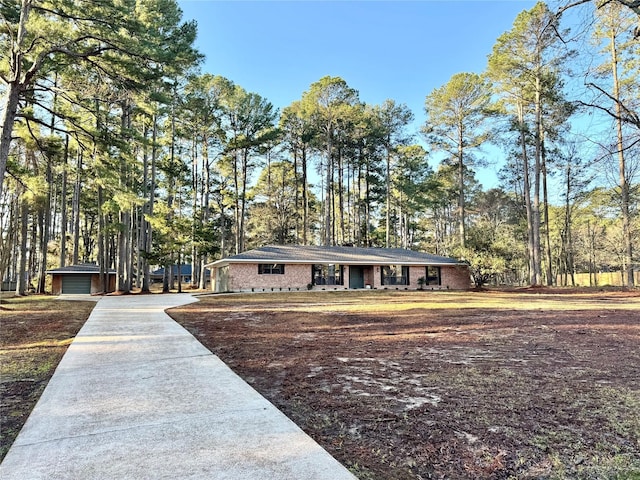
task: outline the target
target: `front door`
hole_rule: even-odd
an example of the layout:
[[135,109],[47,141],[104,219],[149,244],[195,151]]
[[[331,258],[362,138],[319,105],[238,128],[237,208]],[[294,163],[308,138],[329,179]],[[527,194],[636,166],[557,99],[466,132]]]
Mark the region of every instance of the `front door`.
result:
[[363,267],[359,266],[349,266],[349,289],[355,289],[364,288],[364,276]]

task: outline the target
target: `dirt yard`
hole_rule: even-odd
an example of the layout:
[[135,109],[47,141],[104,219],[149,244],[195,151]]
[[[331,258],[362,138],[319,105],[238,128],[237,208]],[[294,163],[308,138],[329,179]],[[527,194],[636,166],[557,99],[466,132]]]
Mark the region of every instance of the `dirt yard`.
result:
[[540,290],[509,292],[315,292],[201,297],[201,302],[172,310],[170,314],[361,479],[640,479],[640,292],[563,292]]
[[3,293],[0,311],[0,460],[4,457],[36,403],[71,341],[85,322],[96,302],[59,301],[55,297],[37,296],[4,298],[7,294]]

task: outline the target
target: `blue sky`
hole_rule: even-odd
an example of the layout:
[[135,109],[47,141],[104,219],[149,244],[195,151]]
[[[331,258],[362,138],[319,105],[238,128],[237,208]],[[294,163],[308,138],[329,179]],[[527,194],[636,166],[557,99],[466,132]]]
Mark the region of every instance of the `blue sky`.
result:
[[[185,20],[194,19],[198,22],[197,48],[207,56],[202,71],[227,77],[247,90],[261,95],[281,109],[300,98],[312,83],[327,75],[341,77],[353,88],[359,91],[361,100],[371,104],[378,104],[389,98],[409,106],[416,117],[413,127],[416,133],[424,119],[423,107],[425,96],[448,81],[451,76],[460,72],[482,72],[496,39],[511,28],[518,13],[533,6],[535,2],[530,0],[412,1],[277,1],[273,0],[251,1],[179,0]],[[485,178],[482,183],[492,183]]]

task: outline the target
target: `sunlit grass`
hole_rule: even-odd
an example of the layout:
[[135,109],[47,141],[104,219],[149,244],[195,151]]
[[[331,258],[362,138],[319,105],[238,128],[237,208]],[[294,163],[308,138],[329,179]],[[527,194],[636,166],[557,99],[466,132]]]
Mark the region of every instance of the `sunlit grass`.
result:
[[0,310],[0,399],[0,422],[2,426],[0,437],[0,460],[5,455],[42,392],[69,345],[90,314],[96,302],[63,301],[51,296],[37,295],[23,297],[13,296],[7,298],[3,292],[1,299]]
[[[31,312],[56,311],[63,309],[68,308],[70,301],[60,300],[53,296],[47,295],[39,295],[17,296],[11,294],[7,297],[4,292],[0,298],[0,319],[4,316],[9,315],[13,312],[22,314],[26,314]],[[72,302],[75,303],[86,303],[84,302]]]
[[63,339],[59,340],[56,339],[46,340],[36,342],[20,344],[12,345],[8,347],[0,348],[0,352],[6,351],[19,350],[27,350],[36,348],[48,348],[65,347],[71,344],[73,340],[73,337]]
[[10,380],[34,382],[44,380],[51,370],[55,369],[60,352],[44,348],[35,348],[12,349],[0,349],[0,377],[4,381]]
[[253,308],[263,311],[267,309],[282,309],[313,312],[359,312],[366,313],[370,312],[387,313],[400,312],[416,309],[428,310],[439,309],[487,309],[510,310],[555,310],[560,311],[591,310],[609,308],[628,310],[640,310],[640,296],[621,296],[614,292],[578,293],[569,294],[554,293],[529,294],[513,292],[478,292],[420,291],[416,292],[381,290],[375,291],[301,292],[241,294],[200,297],[202,304],[196,308],[211,306],[222,303],[240,306],[245,310]]
[[[458,292],[454,291],[327,291],[216,295],[201,297],[201,302],[180,307],[171,314],[232,367],[340,459],[359,479],[428,478],[411,474],[420,468],[414,460],[441,447],[434,461],[444,473],[437,478],[608,479],[640,480],[639,436],[640,402],[636,383],[638,356],[640,291],[572,290],[540,288],[511,291]],[[439,432],[431,441],[429,431]]]

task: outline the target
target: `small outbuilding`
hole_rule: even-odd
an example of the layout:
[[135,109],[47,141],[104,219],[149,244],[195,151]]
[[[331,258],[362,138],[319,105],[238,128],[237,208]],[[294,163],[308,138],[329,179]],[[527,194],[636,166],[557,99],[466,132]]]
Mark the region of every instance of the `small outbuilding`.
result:
[[380,289],[414,290],[419,288],[432,289],[469,289],[471,284],[468,265],[456,259],[404,249],[392,248],[370,248],[331,246],[326,247],[289,245],[270,245],[238,254],[206,265],[211,271],[211,283],[213,292],[272,291],[301,290],[306,289],[330,290],[371,288]]
[[[52,293],[56,295],[65,294],[91,294],[102,293],[100,278],[100,269],[98,265],[94,264],[80,264],[53,269],[46,272],[52,276]],[[115,270],[109,270],[107,274],[107,293],[115,291],[116,278],[116,274]]]

